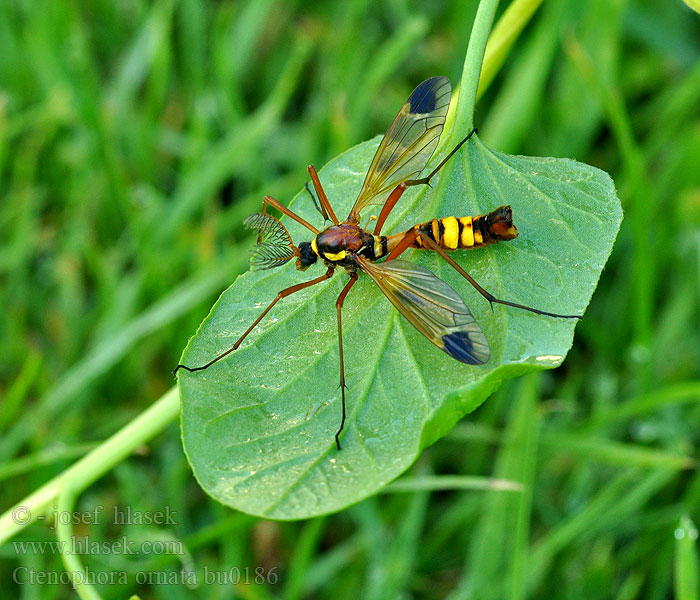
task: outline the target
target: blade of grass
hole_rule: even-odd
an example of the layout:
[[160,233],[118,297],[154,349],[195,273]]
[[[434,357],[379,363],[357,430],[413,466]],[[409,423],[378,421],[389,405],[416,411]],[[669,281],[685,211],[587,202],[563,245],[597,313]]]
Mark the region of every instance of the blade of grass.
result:
[[[512,64],[495,100],[490,107],[483,123],[482,139],[490,146],[504,152],[513,152],[520,149],[522,141],[529,133],[533,120],[541,109],[544,90],[547,84],[559,43],[559,37],[551,34],[558,30],[568,2],[546,3],[534,32],[525,43],[521,53],[513,58]],[[483,82],[480,82],[479,92],[482,90]],[[496,27],[492,36],[496,35]]]
[[564,520],[549,533],[538,541],[531,550],[531,556],[528,580],[528,585],[531,590],[537,590],[547,572],[548,566],[553,562],[556,555],[572,543],[581,544],[603,531],[609,531],[617,525],[627,522],[631,515],[637,514],[643,504],[669,482],[673,476],[673,472],[665,470],[654,471],[640,479],[638,469],[629,469],[619,474],[606,486],[591,498],[583,509]]
[[687,403],[697,403],[700,399],[700,381],[686,381],[666,386],[653,392],[636,396],[614,407],[595,414],[583,430],[594,432],[603,426],[625,421],[640,416],[656,412],[667,406],[681,405]]
[[[533,375],[520,380],[507,427],[505,441],[499,453],[495,471],[498,476],[519,482],[522,487],[521,493],[516,495],[493,493],[482,501],[482,515],[471,539],[461,580],[450,598],[454,600],[473,597],[486,598],[505,597],[507,588],[510,596],[517,598],[521,596],[524,581],[533,485],[537,453],[536,449],[540,418],[537,408],[539,376]],[[505,566],[507,575],[501,575]]]
[[495,76],[502,66],[515,41],[522,30],[539,6],[543,0],[514,0],[504,12],[494,27],[487,44],[484,55],[481,75],[476,96],[477,101],[489,86]]
[[317,552],[326,521],[323,517],[307,521],[294,546],[292,557],[286,570],[285,584],[283,596],[284,600],[296,600],[303,597],[303,587],[306,574],[313,557]]
[[569,433],[549,433],[543,436],[542,443],[555,449],[558,454],[565,453],[572,453],[584,459],[591,459],[619,466],[646,468],[662,468],[674,470],[689,469],[694,468],[696,461],[691,457],[632,444],[619,443],[604,439],[599,435],[586,436]]
[[301,37],[291,52],[284,72],[266,101],[249,117],[232,130],[225,138],[210,148],[201,158],[196,166],[184,181],[180,182],[165,220],[155,234],[158,244],[163,245],[209,194],[213,193],[232,173],[237,165],[249,161],[259,152],[258,145],[277,125],[299,82],[299,76],[312,50],[311,41],[305,37]]
[[90,382],[108,370],[127,354],[141,340],[187,312],[193,306],[205,297],[221,287],[230,277],[232,272],[243,270],[248,257],[239,252],[230,257],[230,262],[225,261],[214,267],[202,277],[194,281],[187,282],[176,288],[164,298],[133,319],[119,334],[94,348],[78,363],[68,370],[51,390],[34,405],[28,408],[0,442],[0,457],[8,458],[14,455],[22,445],[32,434],[38,419],[51,419],[66,409],[70,405],[73,410],[80,406],[80,390]]
[[517,482],[505,479],[472,476],[450,475],[438,475],[434,476],[404,477],[391,483],[382,490],[383,494],[425,491],[456,490],[462,490],[481,491],[485,490],[512,491],[522,491],[522,486]]

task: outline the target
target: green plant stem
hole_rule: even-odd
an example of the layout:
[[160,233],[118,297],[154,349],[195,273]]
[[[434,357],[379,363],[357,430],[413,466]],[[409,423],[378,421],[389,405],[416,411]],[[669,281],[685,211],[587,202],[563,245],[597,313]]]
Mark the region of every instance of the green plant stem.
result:
[[498,0],[482,0],[479,5],[471,33],[460,84],[460,90],[452,130],[458,138],[461,132],[470,130],[473,126],[473,115],[483,60],[486,47],[494,17],[498,4]]
[[7,461],[0,464],[0,482],[6,479],[32,471],[42,466],[52,464],[59,461],[66,460],[74,460],[84,455],[95,448],[99,444],[96,442],[89,442],[67,447],[50,447],[44,450]]
[[[44,485],[0,516],[0,545],[39,517],[46,515],[58,500],[59,495],[69,489],[76,495],[129,455],[135,448],[151,439],[176,418],[179,413],[179,397],[175,386],[135,419],[65,471]],[[20,507],[24,510],[19,515],[27,515],[26,521],[24,516],[19,519],[12,513]]]

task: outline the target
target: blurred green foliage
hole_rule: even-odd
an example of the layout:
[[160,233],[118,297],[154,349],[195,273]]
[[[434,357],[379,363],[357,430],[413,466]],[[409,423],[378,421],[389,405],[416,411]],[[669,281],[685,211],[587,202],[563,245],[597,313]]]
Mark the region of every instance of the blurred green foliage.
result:
[[[81,495],[78,510],[106,507],[100,524],[75,526],[76,533],[96,540],[177,538],[186,544],[188,554],[125,555],[105,553],[83,557],[90,571],[177,574],[183,566],[209,572],[277,567],[278,583],[186,586],[134,584],[96,586],[107,599],[138,593],[144,598],[399,598],[650,598],[689,597],[699,578],[692,522],[700,521],[700,477],[692,469],[700,427],[700,21],[682,2],[562,0],[543,3],[478,106],[475,121],[485,142],[499,150],[533,155],[574,157],[612,173],[627,214],[615,249],[567,360],[557,371],[507,384],[446,438],[425,451],[413,474],[493,475],[523,482],[523,493],[451,491],[403,493],[372,498],[336,516],[299,523],[272,523],[233,513],[205,497],[190,475],[175,425]],[[10,2],[0,3],[0,298],[6,314],[0,322],[0,482],[4,510],[63,469],[76,457],[126,423],[174,384],[169,374],[185,343],[222,289],[246,268],[249,240],[240,223],[269,194],[285,202],[304,185],[308,162],[319,166],[351,145],[381,132],[417,82],[439,73],[457,82],[477,2],[387,0],[316,3],[160,1]],[[10,543],[0,548],[2,581],[12,582],[16,567],[61,573],[61,560],[50,552],[20,552]],[[175,526],[116,526],[109,517],[114,505],[176,512]],[[67,598],[70,587],[9,584],[8,595],[26,598]],[[51,530],[34,524],[18,540],[54,539]]]

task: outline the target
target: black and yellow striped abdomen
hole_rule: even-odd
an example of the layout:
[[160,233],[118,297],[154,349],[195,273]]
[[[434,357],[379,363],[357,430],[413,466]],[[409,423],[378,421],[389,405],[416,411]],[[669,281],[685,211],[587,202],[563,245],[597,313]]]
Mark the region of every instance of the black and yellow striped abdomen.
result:
[[482,224],[483,216],[458,218],[451,216],[440,219],[434,219],[428,222],[414,226],[414,229],[418,229],[422,235],[417,237],[413,246],[420,248],[424,247],[423,238],[428,237],[444,248],[448,250],[473,248],[484,244],[485,232]]
[[412,245],[415,248],[426,248],[421,238],[428,237],[446,250],[467,249],[480,247],[493,243],[514,239],[519,234],[512,220],[512,212],[510,206],[502,206],[485,215],[460,217],[451,216],[416,225],[412,228],[400,234],[389,236],[383,245],[389,253],[406,234],[413,230],[421,232]]

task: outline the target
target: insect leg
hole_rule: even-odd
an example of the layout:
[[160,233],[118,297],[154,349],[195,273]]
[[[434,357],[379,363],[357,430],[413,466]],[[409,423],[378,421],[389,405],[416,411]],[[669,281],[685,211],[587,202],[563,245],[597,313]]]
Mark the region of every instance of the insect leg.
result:
[[315,208],[321,214],[325,221],[329,220],[328,216],[319,204],[314,194],[311,190],[307,181],[305,184],[305,188],[307,192],[311,198]]
[[340,368],[340,383],[342,402],[342,415],[340,427],[335,435],[337,449],[340,450],[341,448],[339,440],[339,436],[343,429],[346,417],[345,390],[346,388],[345,381],[343,351],[342,334],[341,312],[344,301],[349,291],[358,279],[357,273],[350,273],[350,279],[341,292],[336,302],[339,346]]
[[[448,255],[446,251],[435,242],[427,236],[421,236],[421,240],[426,248],[437,252],[443,258],[475,288],[482,296],[488,300],[491,305],[495,303],[525,310],[541,315],[559,318],[578,319],[582,319],[581,315],[564,315],[545,311],[519,304],[497,298],[483,288],[453,259]],[[403,241],[399,243],[399,247]]]
[[384,223],[386,219],[408,186],[406,182],[401,182],[391,193],[384,204],[375,224],[374,233],[375,236],[380,234]]
[[396,258],[412,245],[416,238],[419,236],[420,232],[418,229],[411,229],[399,242],[395,248],[391,251],[384,262],[387,262]]
[[[319,233],[319,230],[310,224],[298,215],[275,199],[269,196],[265,196],[263,203],[263,208],[262,213],[266,214],[267,204],[275,208],[285,215],[296,221],[311,231],[316,235]],[[261,243],[259,239],[257,243]]]
[[296,292],[331,278],[334,272],[334,267],[329,267],[325,274],[312,280],[294,285],[279,292],[276,297],[236,342],[233,346],[204,365],[192,368],[181,364],[178,365],[173,372],[174,376],[181,367],[190,372],[204,370],[236,350],[248,335],[279,300]]
[[424,184],[428,184],[432,178],[448,161],[461,147],[465,143],[479,130],[473,128],[466,137],[459,142],[455,147],[439,164],[428,176],[419,179],[406,181],[407,186]]
[[423,178],[401,182],[390,194],[381,211],[374,229],[374,235],[379,235],[386,219],[404,192],[407,187],[425,184],[429,185],[431,179],[448,161],[461,147],[465,143],[469,140],[471,136],[477,132],[477,128],[473,128],[465,138],[458,143],[455,147],[438,165],[430,174]]
[[339,222],[326,195],[314,166],[310,164],[307,168],[322,207],[324,219],[328,220],[329,216],[334,225],[338,225]]

